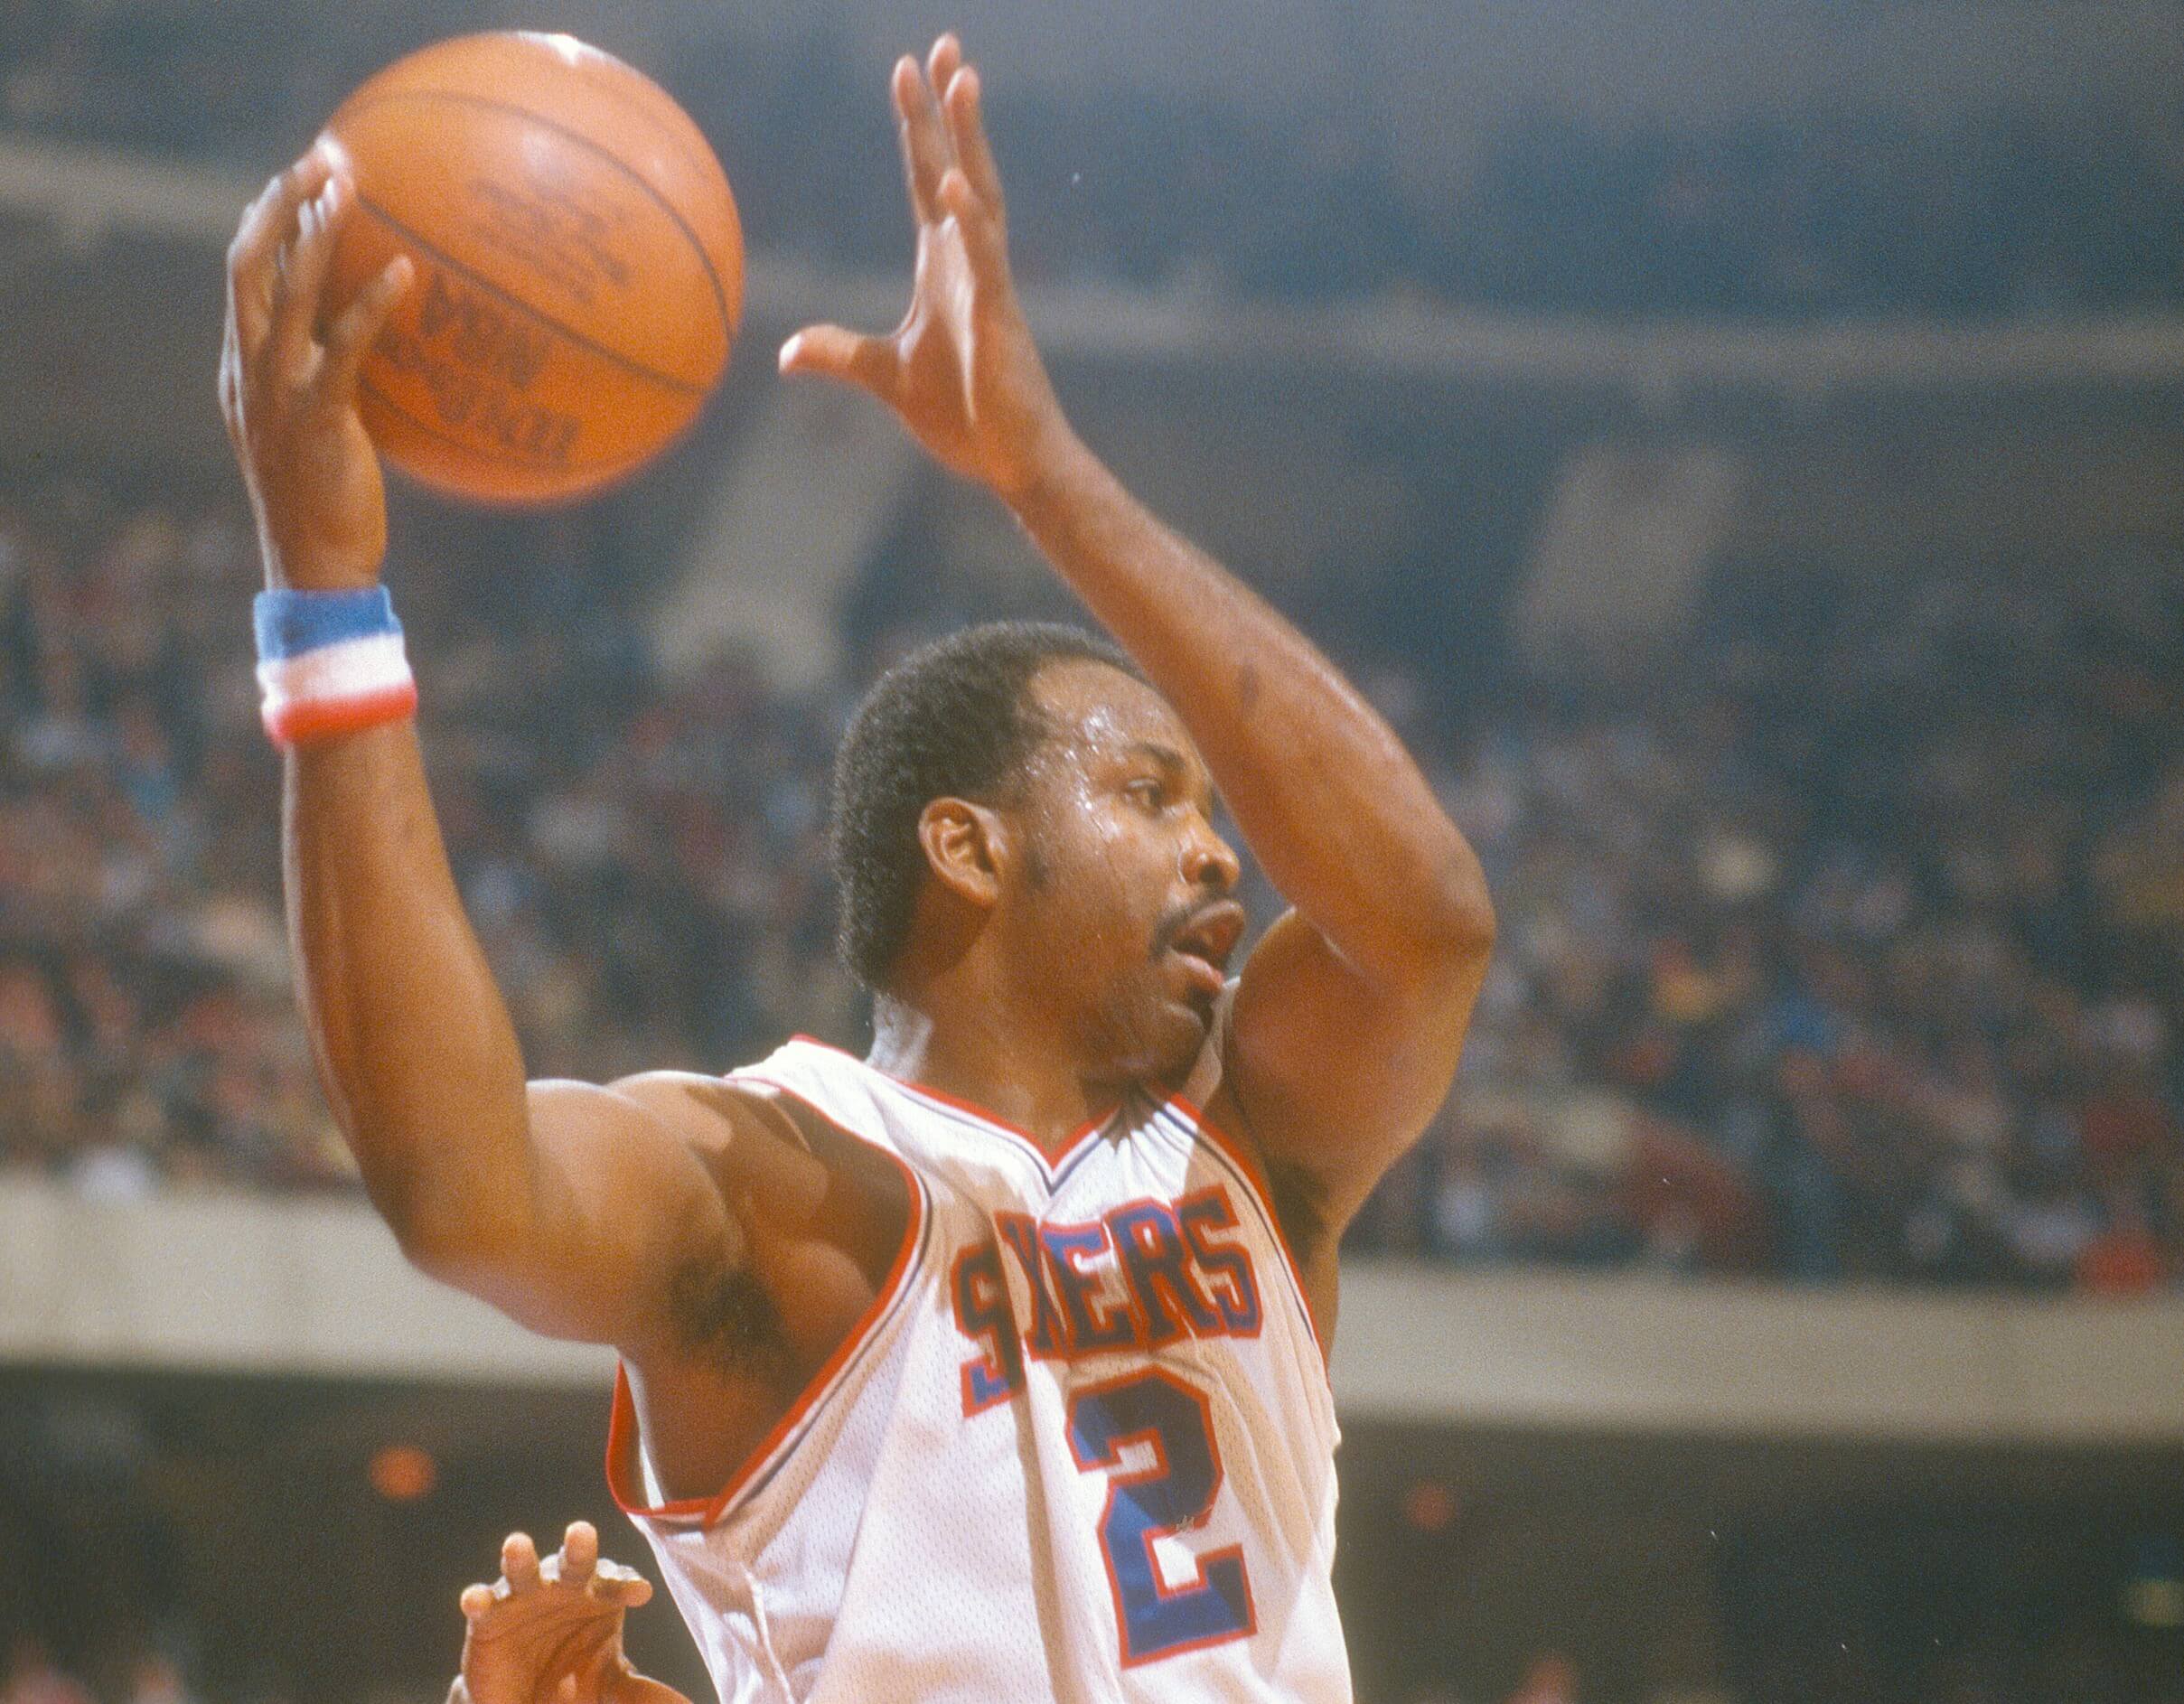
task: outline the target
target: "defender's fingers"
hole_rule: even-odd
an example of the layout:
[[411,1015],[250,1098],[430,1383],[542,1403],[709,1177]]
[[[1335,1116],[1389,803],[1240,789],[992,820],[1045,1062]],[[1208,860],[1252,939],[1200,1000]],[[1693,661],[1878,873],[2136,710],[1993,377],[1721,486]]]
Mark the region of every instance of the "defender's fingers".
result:
[[501,1559],[502,1576],[513,1594],[537,1588],[540,1575],[539,1562],[534,1543],[528,1534],[519,1531],[510,1535],[501,1547]]
[[416,268],[408,256],[398,255],[369,283],[331,328],[325,339],[325,367],[322,390],[330,400],[345,401],[353,389],[361,362],[398,304],[414,283]]
[[894,400],[899,375],[899,359],[892,341],[852,332],[838,325],[823,324],[805,328],[790,338],[782,349],[779,363],[782,373],[816,375],[858,386],[887,402]]
[[942,105],[958,163],[970,180],[972,188],[997,222],[1005,225],[1006,218],[1000,177],[982,121],[982,84],[976,69],[966,65],[955,73],[943,88]]
[[914,215],[921,226],[938,220],[938,184],[950,162],[949,145],[933,92],[918,62],[907,54],[897,62],[892,82],[908,192]]
[[271,328],[275,284],[280,248],[295,235],[298,210],[319,192],[334,168],[334,157],[326,146],[320,144],[276,177],[246,211],[229,251],[228,306],[230,319],[237,325],[241,353],[254,360]]
[[590,1584],[598,1563],[598,1539],[596,1531],[588,1522],[577,1521],[567,1527],[558,1558],[558,1577],[561,1584],[582,1589]]
[[488,1611],[497,1600],[492,1587],[482,1584],[473,1584],[463,1590],[459,1600],[462,1612],[467,1621],[475,1621]]
[[595,1594],[633,1607],[649,1600],[652,1590],[650,1580],[633,1568],[608,1559],[601,1559],[593,1587]]

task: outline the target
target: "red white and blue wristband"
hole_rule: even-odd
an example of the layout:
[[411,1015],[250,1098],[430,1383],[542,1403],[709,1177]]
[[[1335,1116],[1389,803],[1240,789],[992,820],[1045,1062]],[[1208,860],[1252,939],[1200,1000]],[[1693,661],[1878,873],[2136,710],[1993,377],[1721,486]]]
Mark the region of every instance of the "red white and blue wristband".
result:
[[418,696],[389,595],[382,585],[347,591],[271,590],[257,595],[253,610],[258,660],[257,674],[262,690],[261,718],[268,736],[282,747],[305,744],[406,717],[415,711]]

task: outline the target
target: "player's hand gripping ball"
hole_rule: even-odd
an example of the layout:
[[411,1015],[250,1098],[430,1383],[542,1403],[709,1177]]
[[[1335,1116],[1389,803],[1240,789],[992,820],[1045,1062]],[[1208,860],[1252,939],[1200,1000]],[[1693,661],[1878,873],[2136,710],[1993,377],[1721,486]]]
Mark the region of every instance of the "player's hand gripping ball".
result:
[[736,209],[724,173],[696,125],[662,89],[625,63],[566,36],[503,32],[443,41],[385,68],[349,96],[326,127],[356,186],[357,204],[341,230],[329,301],[346,302],[398,252],[416,262],[416,279],[361,367],[358,401],[363,421],[383,455],[414,477],[449,494],[496,503],[542,503],[590,493],[633,472],[689,426],[724,368],[742,313],[743,245]]

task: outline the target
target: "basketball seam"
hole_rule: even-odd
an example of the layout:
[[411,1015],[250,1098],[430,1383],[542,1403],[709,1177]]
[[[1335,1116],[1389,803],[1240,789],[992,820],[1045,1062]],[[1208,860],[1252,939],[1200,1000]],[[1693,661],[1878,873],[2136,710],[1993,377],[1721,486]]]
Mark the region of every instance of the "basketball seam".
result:
[[502,453],[493,453],[426,420],[378,384],[360,373],[358,389],[423,433],[489,465],[505,465],[527,472],[552,474],[607,475],[630,469],[642,455],[557,464]]
[[703,398],[709,388],[664,374],[573,329],[454,256],[368,198],[360,194],[357,205],[398,237],[420,249],[445,267],[577,345],[629,371],[681,394]]
[[[587,86],[614,104],[622,117],[653,131],[695,175],[705,176],[709,170],[725,179],[726,173],[700,126],[673,93],[627,62],[600,50],[586,47],[612,70]],[[628,87],[630,79],[666,98],[667,104],[685,123],[678,126],[657,113]],[[550,33],[515,31],[520,37]],[[693,154],[689,144],[695,139],[698,150]],[[729,190],[729,202],[734,211],[733,190]]]
[[679,209],[648,181],[623,161],[578,131],[515,104],[451,90],[420,89],[391,92],[369,98],[346,109],[351,114],[359,114],[383,104],[431,98],[526,118],[612,165],[661,208],[686,239],[704,271],[716,299],[717,309],[725,337],[732,343],[739,327],[727,310],[725,288],[702,240]]

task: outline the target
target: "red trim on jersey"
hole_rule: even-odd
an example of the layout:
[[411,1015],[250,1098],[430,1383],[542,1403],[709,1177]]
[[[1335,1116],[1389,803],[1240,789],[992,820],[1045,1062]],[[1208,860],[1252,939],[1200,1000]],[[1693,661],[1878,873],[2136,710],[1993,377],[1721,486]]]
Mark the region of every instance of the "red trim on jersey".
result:
[[640,1433],[625,1365],[618,1360],[608,1427],[605,1460],[605,1476],[612,1498],[623,1513],[632,1517],[685,1518],[704,1516],[709,1506],[708,1499],[676,1500],[654,1505],[645,1503],[642,1477],[635,1455]]
[[736,1470],[724,1488],[711,1499],[683,1499],[649,1506],[642,1503],[642,1475],[637,1469],[638,1423],[625,1368],[618,1362],[606,1446],[605,1476],[612,1496],[623,1513],[634,1517],[698,1518],[706,1527],[714,1524],[809,1413],[829,1393],[838,1375],[890,1309],[905,1286],[914,1256],[923,1238],[927,1210],[923,1186],[912,1168],[893,1151],[847,1128],[797,1091],[746,1072],[737,1075],[792,1097],[836,1131],[884,1156],[903,1174],[910,1210],[905,1233],[889,1269],[864,1313],[772,1428]]
[[1301,1270],[1274,1204],[1271,1189],[1262,1167],[1250,1147],[1211,1119],[1203,1110],[1180,1094],[1170,1096],[1166,1103],[1184,1113],[1201,1134],[1233,1163],[1256,1197],[1304,1314],[1324,1370],[1327,1362],[1327,1347],[1301,1277]]
[[1050,1169],[1057,1169],[1088,1138],[1105,1127],[1120,1109],[1120,1105],[1088,1119],[1065,1138],[1058,1148],[1051,1148],[1033,1132],[1001,1118],[976,1103],[928,1085],[895,1077],[850,1053],[807,1035],[798,1034],[791,1039],[835,1053],[897,1088],[926,1098],[992,1128],[995,1132],[1028,1144]]

